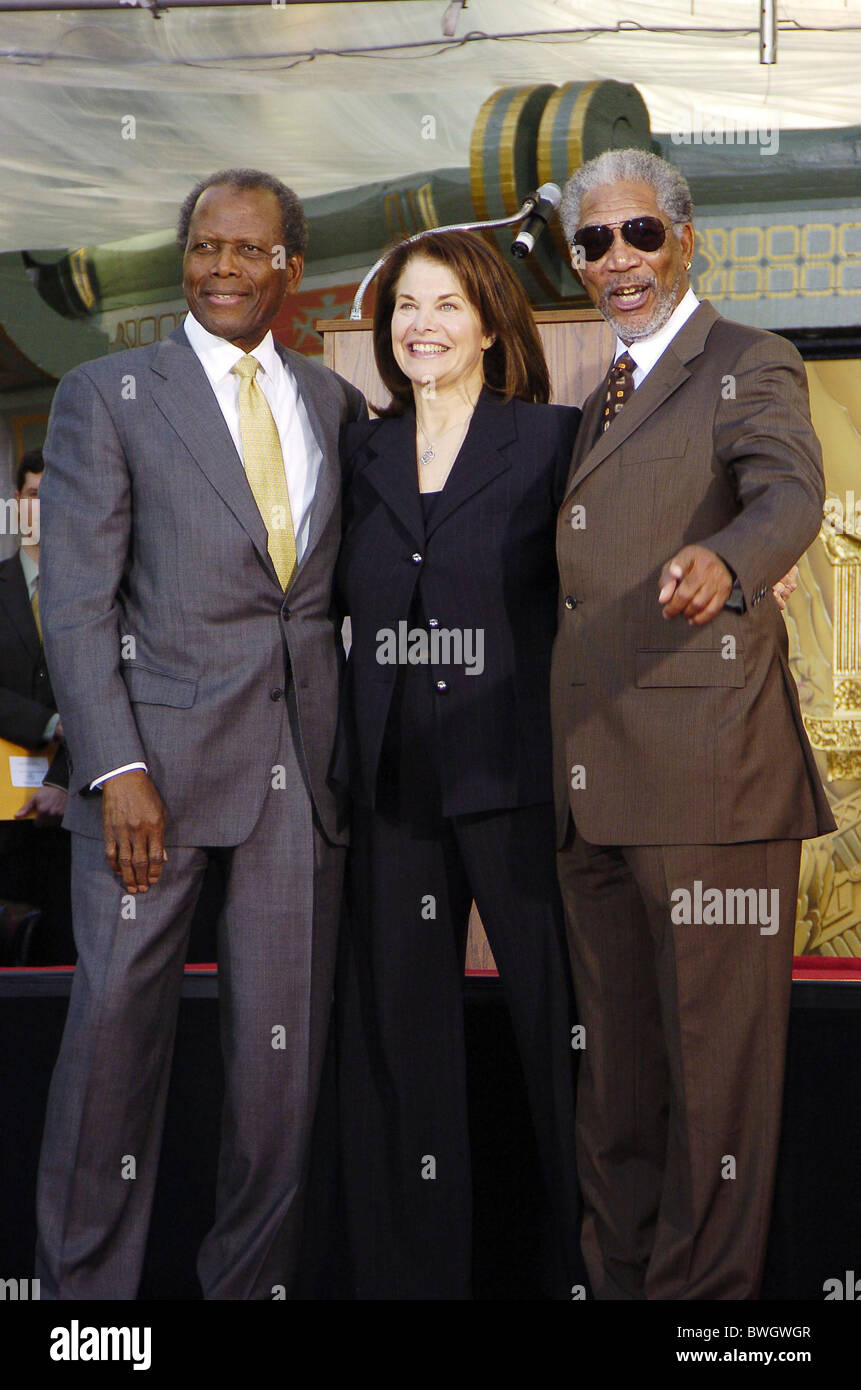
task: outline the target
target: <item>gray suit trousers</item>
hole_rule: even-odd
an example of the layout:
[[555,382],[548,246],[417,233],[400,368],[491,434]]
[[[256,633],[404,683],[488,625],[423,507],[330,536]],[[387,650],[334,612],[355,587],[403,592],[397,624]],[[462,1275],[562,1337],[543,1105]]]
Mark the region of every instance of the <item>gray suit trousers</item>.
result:
[[[327,843],[316,824],[285,701],[280,752],[259,819],[247,840],[226,853],[229,859],[227,895],[218,934],[220,1013],[225,1089],[215,1219],[199,1253],[198,1272],[206,1299],[265,1299],[292,1281],[301,1231],[301,1198],[329,1017],[344,850]],[[157,1169],[190,924],[208,859],[206,847],[171,846],[161,881],[146,893],[130,899],[106,863],[102,842],[73,835],[73,914],[78,957],[64,1037],[50,1089],[37,1188],[38,1237],[36,1267],[44,1297],[59,1299],[135,1299],[140,1283]]]

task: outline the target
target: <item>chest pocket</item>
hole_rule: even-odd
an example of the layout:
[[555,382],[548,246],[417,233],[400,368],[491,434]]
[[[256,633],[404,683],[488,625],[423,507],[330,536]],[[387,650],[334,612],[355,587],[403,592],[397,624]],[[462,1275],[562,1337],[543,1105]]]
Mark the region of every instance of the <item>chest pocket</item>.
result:
[[686,457],[687,437],[675,438],[670,427],[660,440],[641,438],[638,444],[638,431],[633,434],[616,453],[617,460],[622,467],[629,468],[637,467],[647,469],[656,464],[681,464]]

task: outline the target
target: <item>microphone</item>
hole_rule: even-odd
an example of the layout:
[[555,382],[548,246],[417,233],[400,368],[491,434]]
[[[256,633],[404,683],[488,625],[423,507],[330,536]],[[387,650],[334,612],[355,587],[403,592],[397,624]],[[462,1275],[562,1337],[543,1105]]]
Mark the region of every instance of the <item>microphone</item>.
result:
[[533,208],[526,218],[511,246],[511,252],[515,257],[522,258],[528,255],[534,248],[536,242],[561,203],[562,194],[559,186],[549,181],[540,187],[530,196],[535,200]]

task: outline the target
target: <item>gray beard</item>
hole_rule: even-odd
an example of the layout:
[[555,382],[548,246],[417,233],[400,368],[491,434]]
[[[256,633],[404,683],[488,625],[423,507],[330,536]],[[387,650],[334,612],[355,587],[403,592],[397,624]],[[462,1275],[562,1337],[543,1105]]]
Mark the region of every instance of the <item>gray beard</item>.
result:
[[677,294],[682,278],[680,272],[672,286],[667,291],[658,291],[654,308],[648,319],[637,327],[632,327],[626,320],[626,316],[621,317],[613,313],[609,303],[610,290],[604,293],[600,307],[600,311],[621,340],[627,345],[651,336],[665,326],[677,306]]

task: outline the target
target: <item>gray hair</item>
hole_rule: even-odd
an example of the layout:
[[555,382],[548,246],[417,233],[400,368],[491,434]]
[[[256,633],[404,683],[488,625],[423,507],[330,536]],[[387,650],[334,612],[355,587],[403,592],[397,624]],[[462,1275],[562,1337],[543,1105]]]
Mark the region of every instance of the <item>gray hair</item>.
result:
[[185,251],[191,218],[198,200],[209,188],[217,186],[229,186],[241,191],[264,189],[274,194],[279,203],[282,226],[282,236],[287,256],[305,252],[308,241],[308,228],[301,203],[295,192],[274,176],[259,170],[247,168],[221,170],[212,174],[198,183],[185,198],[179,212],[176,238],[178,246]]
[[670,222],[677,225],[690,221],[694,212],[689,185],[681,173],[669,162],[646,150],[631,148],[619,150],[608,150],[580,166],[566,183],[560,207],[560,215],[567,242],[573,244],[574,236],[580,225],[580,208],[584,195],[600,186],[621,182],[645,182],[654,189],[658,205]]

